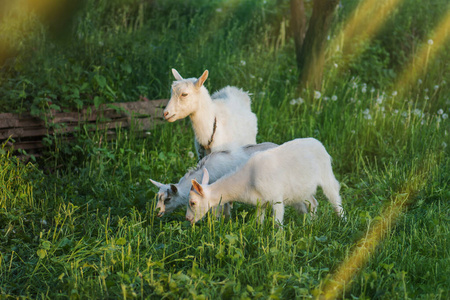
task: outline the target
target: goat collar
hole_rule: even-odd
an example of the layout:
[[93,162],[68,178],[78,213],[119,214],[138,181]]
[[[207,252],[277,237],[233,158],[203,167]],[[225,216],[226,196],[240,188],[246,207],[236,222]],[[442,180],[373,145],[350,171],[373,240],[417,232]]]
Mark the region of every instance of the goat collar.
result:
[[209,140],[207,145],[203,147],[207,150],[210,150],[211,146],[211,145],[213,141],[217,126],[217,119],[215,116],[213,127],[213,131],[211,136]]

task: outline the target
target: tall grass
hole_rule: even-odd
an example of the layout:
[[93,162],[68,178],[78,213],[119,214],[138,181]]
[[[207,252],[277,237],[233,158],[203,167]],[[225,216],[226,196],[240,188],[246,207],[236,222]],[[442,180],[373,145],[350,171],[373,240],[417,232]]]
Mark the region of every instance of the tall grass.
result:
[[[129,131],[118,130],[116,139],[108,141],[106,131],[81,131],[76,141],[68,145],[55,138],[50,154],[35,164],[26,165],[18,161],[4,148],[0,153],[0,231],[0,297],[57,298],[248,298],[311,298],[323,296],[347,261],[355,260],[353,254],[365,249],[364,260],[344,287],[342,298],[398,299],[402,298],[449,299],[450,194],[449,123],[448,83],[441,81],[449,71],[448,65],[432,64],[421,84],[403,94],[393,86],[364,81],[358,73],[334,73],[333,64],[338,58],[330,58],[330,67],[322,91],[298,91],[293,46],[288,34],[280,31],[283,10],[273,1],[245,1],[239,2],[195,1],[196,5],[180,4],[174,1],[141,8],[138,1],[112,2],[100,1],[99,6],[81,11],[75,29],[77,41],[72,50],[64,53],[64,45],[58,45],[46,56],[39,56],[19,75],[8,69],[1,86],[5,96],[7,88],[18,84],[26,94],[23,98],[24,107],[38,105],[37,98],[51,100],[63,109],[92,103],[97,96],[104,102],[135,99],[141,94],[151,98],[169,97],[170,67],[176,67],[185,77],[198,76],[207,67],[211,73],[206,85],[212,92],[230,83],[252,92],[252,108],[258,115],[258,142],[270,141],[280,143],[296,138],[311,136],[321,140],[333,158],[333,169],[341,185],[341,192],[348,220],[344,222],[336,218],[320,190],[317,220],[287,208],[284,227],[278,229],[269,214],[264,224],[258,224],[254,207],[235,202],[231,219],[208,216],[193,227],[184,219],[185,209],[179,209],[171,215],[157,218],[155,212],[155,189],[148,181],[148,177],[164,182],[175,182],[196,163],[192,131],[188,120],[164,124],[140,138]],[[375,245],[368,247],[373,229],[387,223]],[[104,12],[115,12],[113,18],[98,23]],[[141,25],[139,11],[148,17]],[[5,102],[4,107],[13,108],[13,104]],[[437,59],[446,59],[445,53]]]

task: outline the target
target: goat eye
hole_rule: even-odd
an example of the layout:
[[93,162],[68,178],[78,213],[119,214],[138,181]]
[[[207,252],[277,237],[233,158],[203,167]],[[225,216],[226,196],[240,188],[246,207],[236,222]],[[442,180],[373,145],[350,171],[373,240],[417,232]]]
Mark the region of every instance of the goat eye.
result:
[[188,96],[188,93],[181,93],[181,96],[184,97]]
[[192,207],[196,206],[195,205],[195,202],[192,202],[191,200],[190,205]]

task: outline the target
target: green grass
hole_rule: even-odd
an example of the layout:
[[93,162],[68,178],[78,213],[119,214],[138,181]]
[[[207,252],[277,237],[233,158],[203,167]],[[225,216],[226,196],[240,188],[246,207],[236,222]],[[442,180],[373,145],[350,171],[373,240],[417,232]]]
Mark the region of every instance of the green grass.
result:
[[[299,137],[315,137],[323,143],[332,157],[335,175],[341,183],[341,193],[348,220],[344,222],[338,219],[319,190],[318,218],[314,221],[287,208],[284,228],[277,228],[268,214],[264,224],[258,224],[254,207],[235,203],[231,219],[207,217],[193,227],[184,219],[185,209],[178,209],[172,215],[156,218],[155,189],[147,178],[174,183],[197,161],[188,154],[194,152],[193,135],[188,119],[161,125],[143,138],[121,129],[115,140],[107,141],[105,132],[81,132],[71,144],[64,143],[56,136],[48,153],[34,163],[22,164],[3,147],[0,152],[0,298],[69,298],[73,299],[138,298],[237,298],[315,298],[324,292],[338,270],[370,237],[371,229],[386,221],[395,201],[404,203],[398,217],[390,221],[374,248],[367,247],[366,259],[346,286],[342,299],[448,299],[450,295],[450,233],[449,84],[448,43],[430,65],[427,74],[421,77],[422,83],[400,90],[392,84],[393,80],[370,75],[359,65],[340,74],[333,74],[333,56],[319,98],[314,99],[314,91],[298,91],[293,43],[287,34],[283,45],[280,30],[285,6],[276,6],[276,1],[244,1],[240,2],[196,1],[195,7],[171,1],[144,8],[146,20],[140,25],[138,1],[106,1],[80,12],[73,30],[75,37],[85,36],[73,44],[43,45],[32,58],[20,53],[14,65],[5,67],[0,86],[2,111],[23,111],[35,109],[36,115],[53,103],[63,110],[101,102],[137,100],[140,94],[152,99],[169,97],[170,67],[176,67],[184,77],[199,76],[206,67],[211,73],[206,85],[212,92],[230,83],[252,92],[252,108],[258,115],[258,141],[281,143]],[[404,36],[387,35],[374,44],[368,55],[375,63],[384,60],[376,56],[380,46],[390,41],[403,40]],[[409,32],[408,14],[396,12],[394,18],[400,25],[394,32]],[[436,0],[427,12],[433,17],[444,4]],[[396,60],[394,64],[381,66],[397,73],[403,61]],[[428,32],[419,31],[414,42],[426,41]],[[406,12],[423,8],[413,0]],[[383,52],[410,55],[415,53],[399,53],[383,45]],[[29,37],[25,42],[46,44]],[[244,15],[249,17],[230,19],[230,15]],[[384,74],[381,69],[373,74]]]

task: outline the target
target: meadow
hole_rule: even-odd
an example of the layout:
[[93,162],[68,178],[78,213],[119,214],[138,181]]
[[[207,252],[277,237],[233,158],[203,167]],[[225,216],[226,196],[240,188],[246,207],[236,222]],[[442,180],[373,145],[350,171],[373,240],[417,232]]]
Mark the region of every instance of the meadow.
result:
[[[184,77],[199,77],[206,68],[211,72],[205,86],[212,92],[228,85],[238,86],[252,93],[252,108],[258,117],[258,142],[282,143],[299,137],[313,137],[321,141],[333,158],[333,170],[341,185],[341,195],[348,220],[339,220],[319,189],[318,217],[314,220],[288,207],[282,228],[276,227],[269,211],[263,224],[258,223],[254,207],[235,202],[230,219],[209,216],[195,225],[185,221],[185,208],[160,218],[156,217],[156,188],[148,181],[177,182],[196,162],[191,124],[188,119],[158,125],[143,138],[127,130],[117,130],[117,137],[109,142],[103,130],[91,132],[81,127],[74,141],[67,143],[59,136],[48,136],[48,148],[41,157],[31,157],[28,162],[20,161],[4,144],[0,149],[0,299],[161,299],[310,299],[450,299],[450,120],[450,35],[448,31],[450,4],[445,0],[422,1],[418,0],[390,1],[395,4],[372,34],[353,40],[346,39],[347,26],[358,12],[358,5],[368,1],[343,0],[336,10],[327,50],[322,90],[299,90],[293,38],[289,26],[289,1],[256,1],[194,0],[190,1],[89,0],[70,16],[70,26],[56,26],[57,19],[18,9],[2,14],[0,35],[13,54],[4,57],[0,79],[0,112],[28,112],[39,117],[49,109],[78,110],[88,105],[138,100],[141,95],[151,99],[170,98],[171,68],[176,68]],[[349,41],[359,50],[349,54],[342,51]],[[312,3],[306,0],[306,10],[310,16]]]

